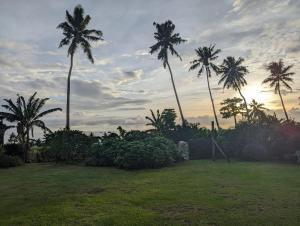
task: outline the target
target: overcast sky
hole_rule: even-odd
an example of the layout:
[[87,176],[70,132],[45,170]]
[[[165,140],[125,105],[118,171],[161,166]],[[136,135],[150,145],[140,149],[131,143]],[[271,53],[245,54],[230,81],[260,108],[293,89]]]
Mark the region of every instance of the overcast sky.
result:
[[[264,69],[264,64],[282,58],[288,64],[294,64],[295,75],[292,93],[284,92],[284,98],[290,115],[300,121],[299,99],[300,79],[300,0],[294,0],[150,0],[130,0],[70,1],[53,0],[49,1],[17,0],[0,0],[0,90],[1,104],[3,98],[15,98],[17,93],[27,96],[37,91],[39,96],[51,98],[47,107],[65,107],[66,97],[66,80],[69,64],[65,48],[58,49],[58,45],[63,36],[56,26],[65,19],[65,10],[72,11],[77,4],[81,4],[85,10],[92,18],[89,28],[102,29],[105,41],[93,46],[94,65],[90,63],[79,48],[76,54],[71,86],[71,128],[87,131],[98,131],[115,130],[118,125],[122,125],[125,129],[144,128],[145,121],[144,117],[149,114],[149,109],[177,108],[168,70],[163,69],[162,64],[156,57],[148,54],[150,46],[155,42],[153,38],[154,27],[153,22],[163,22],[169,19],[176,25],[176,29],[188,42],[176,48],[182,56],[182,61],[174,57],[170,61],[185,117],[191,121],[207,125],[212,118],[212,110],[205,75],[198,78],[195,71],[188,72],[189,63],[195,56],[194,49],[205,45],[214,44],[222,50],[218,62],[220,63],[227,56],[243,57],[250,72],[247,76],[248,86],[242,89],[249,101],[253,98],[265,103],[266,107],[282,116],[279,98],[267,86],[262,86],[261,82],[268,74]],[[217,84],[218,78],[213,74],[212,81],[213,94],[218,110],[222,99],[239,95],[235,92],[223,89]],[[63,128],[65,124],[65,112],[47,117],[46,121],[51,129]],[[225,127],[232,125],[232,120],[221,120],[221,124]]]

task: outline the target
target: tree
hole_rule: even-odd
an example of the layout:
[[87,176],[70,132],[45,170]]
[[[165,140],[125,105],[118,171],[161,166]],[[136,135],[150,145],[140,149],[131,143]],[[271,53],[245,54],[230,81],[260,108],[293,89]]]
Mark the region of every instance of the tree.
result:
[[234,119],[234,123],[236,127],[237,121],[237,119],[236,118],[238,114],[242,114],[243,113],[244,105],[242,102],[243,100],[240,98],[235,97],[233,98],[228,98],[224,100],[221,104],[223,106],[220,110],[220,112],[223,118],[229,118],[233,117]]
[[195,50],[197,57],[198,58],[190,62],[191,66],[189,70],[194,70],[197,68],[199,68],[198,74],[198,78],[202,73],[205,68],[207,80],[207,83],[209,92],[213,110],[214,115],[215,119],[218,129],[220,129],[220,127],[216,113],[214,102],[212,95],[209,78],[211,77],[211,68],[216,74],[219,70],[218,66],[213,63],[213,61],[217,59],[218,55],[221,51],[220,49],[215,49],[215,45],[211,45],[208,47],[199,47],[199,48]]
[[251,109],[250,110],[249,115],[252,120],[261,120],[265,119],[267,115],[266,114],[264,111],[264,110],[268,110],[269,109],[265,108],[263,103],[259,103],[254,100],[256,99],[253,99],[251,103],[249,105]]
[[59,48],[67,45],[69,46],[68,51],[68,58],[70,55],[70,65],[67,82],[67,94],[66,117],[66,129],[69,130],[70,128],[70,82],[73,65],[73,58],[76,51],[79,45],[80,45],[84,52],[87,56],[91,63],[94,63],[94,61],[91,50],[91,46],[89,41],[94,42],[101,40],[103,40],[102,35],[102,31],[93,29],[89,30],[87,27],[91,19],[89,15],[84,16],[84,10],[81,5],[77,5],[74,9],[73,16],[66,10],[66,21],[61,23],[57,27],[58,29],[62,29],[64,37],[59,44]]
[[149,121],[150,122],[145,125],[154,127],[154,131],[155,130],[159,132],[163,131],[162,130],[163,124],[160,112],[161,111],[157,110],[156,115],[154,113],[152,109],[150,109],[151,115],[151,117],[146,116],[145,119]]
[[[154,130],[159,132],[166,133],[171,130],[174,130],[176,127],[176,123],[175,121],[177,116],[175,110],[173,109],[164,109],[162,113],[160,115],[160,111],[158,109],[155,116],[154,111],[150,109],[151,115],[151,117],[146,116],[145,118],[150,122],[145,125],[154,127]],[[152,130],[151,130],[149,131],[154,131]]]
[[3,123],[3,117],[0,117],[0,146],[3,146],[4,144],[4,137],[6,130],[11,129],[9,128],[13,128],[13,126],[7,126],[7,125]]
[[295,74],[294,72],[290,72],[290,69],[294,66],[292,65],[285,66],[283,60],[281,59],[280,58],[279,62],[272,62],[266,65],[266,70],[270,72],[270,75],[261,83],[266,84],[267,82],[272,89],[274,86],[275,94],[279,93],[280,98],[281,102],[284,112],[286,120],[289,120],[287,112],[284,103],[281,92],[281,86],[282,86],[286,88],[291,91],[293,90],[289,84],[291,82],[293,82],[293,78],[290,77]]
[[10,99],[3,99],[7,103],[2,105],[3,108],[7,110],[7,112],[0,112],[0,117],[2,117],[8,121],[12,123],[16,123],[15,127],[17,128],[18,136],[23,148],[24,157],[24,161],[28,163],[28,156],[30,136],[30,131],[33,137],[33,131],[34,127],[39,127],[45,132],[50,130],[41,119],[44,116],[57,111],[61,111],[61,108],[53,108],[48,110],[42,111],[42,109],[49,98],[36,98],[36,92],[26,101],[24,97],[19,95],[15,103]]
[[221,77],[219,81],[219,84],[223,83],[223,88],[231,89],[237,90],[244,101],[244,104],[246,108],[246,113],[248,121],[249,121],[249,112],[247,102],[241,91],[241,87],[247,85],[247,80],[246,82],[245,76],[248,72],[247,68],[241,64],[245,61],[244,60],[243,58],[238,58],[237,61],[234,57],[230,56],[225,59],[220,67],[219,74],[221,74]]
[[169,20],[164,23],[160,24],[154,22],[153,24],[156,28],[156,32],[154,34],[154,38],[156,39],[157,43],[150,47],[150,54],[152,54],[156,52],[158,52],[158,59],[163,61],[163,66],[165,69],[167,65],[171,78],[172,84],[174,91],[179,110],[183,126],[185,125],[185,121],[180,103],[175,84],[172,71],[169,63],[168,52],[170,52],[172,56],[173,55],[177,56],[180,60],[182,60],[180,56],[176,50],[174,49],[174,45],[178,45],[186,41],[187,40],[185,40],[181,38],[179,33],[174,33],[175,27],[175,25]]

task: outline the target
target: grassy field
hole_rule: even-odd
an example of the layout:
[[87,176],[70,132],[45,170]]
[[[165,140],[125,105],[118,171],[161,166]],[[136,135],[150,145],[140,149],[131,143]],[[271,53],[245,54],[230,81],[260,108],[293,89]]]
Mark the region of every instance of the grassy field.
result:
[[279,225],[300,225],[300,167],[295,165],[259,163],[234,162],[229,164],[224,162],[213,163],[209,161],[190,161],[172,167],[154,170],[127,171],[110,168],[100,168],[44,164],[32,164],[16,168],[0,170],[0,226],[25,225],[146,225]]

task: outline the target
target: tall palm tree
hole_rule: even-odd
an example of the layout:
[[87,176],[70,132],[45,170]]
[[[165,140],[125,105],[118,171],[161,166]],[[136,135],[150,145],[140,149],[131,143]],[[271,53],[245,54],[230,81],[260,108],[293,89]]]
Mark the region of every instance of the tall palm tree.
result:
[[221,77],[219,81],[219,84],[223,83],[223,88],[227,88],[227,89],[231,88],[238,91],[240,95],[244,101],[244,104],[246,108],[246,113],[248,121],[249,121],[249,112],[246,99],[243,94],[242,95],[241,88],[246,85],[247,85],[247,80],[246,82],[245,76],[248,72],[247,68],[241,64],[245,61],[244,60],[243,58],[238,58],[237,60],[233,57],[232,56],[228,56],[223,62],[221,66],[220,67],[219,74],[221,74]]
[[23,96],[18,96],[18,97],[15,103],[10,99],[3,99],[7,103],[2,105],[3,108],[7,110],[7,112],[0,112],[0,117],[2,117],[8,121],[14,123],[16,123],[15,127],[17,128],[18,136],[23,147],[24,157],[24,161],[27,162],[28,160],[28,155],[30,136],[30,131],[33,137],[33,130],[35,126],[41,128],[45,132],[50,130],[46,127],[45,123],[41,119],[42,117],[53,112],[63,110],[60,108],[53,108],[48,110],[42,111],[42,109],[49,98],[36,98],[36,92],[26,101]]
[[234,119],[234,124],[236,127],[237,121],[236,117],[238,116],[238,115],[243,113],[244,106],[242,103],[243,100],[240,98],[235,97],[233,98],[228,98],[224,100],[221,104],[223,106],[220,110],[220,112],[223,118],[229,118],[233,117]]
[[73,16],[66,10],[66,21],[61,23],[57,27],[58,29],[62,29],[64,37],[59,44],[59,48],[65,46],[65,45],[69,46],[68,51],[68,56],[70,56],[70,65],[67,82],[67,94],[66,117],[66,129],[69,130],[70,128],[70,82],[73,65],[73,58],[76,51],[79,45],[83,50],[92,64],[94,61],[91,50],[91,46],[89,41],[94,42],[101,40],[103,40],[102,35],[102,31],[93,29],[89,30],[87,27],[91,19],[89,15],[84,16],[84,10],[81,5],[77,5],[74,9]]
[[219,123],[218,120],[216,113],[214,102],[212,95],[209,78],[211,77],[211,68],[216,74],[218,71],[218,66],[213,63],[213,61],[217,59],[218,55],[221,51],[220,49],[215,49],[215,45],[210,45],[209,47],[203,46],[205,47],[200,47],[196,49],[195,50],[197,57],[198,58],[190,62],[191,66],[189,70],[194,70],[197,68],[199,68],[198,74],[198,78],[202,73],[205,68],[207,80],[207,83],[209,92],[213,110],[214,115],[215,119],[218,129],[220,129]]
[[169,20],[161,24],[159,24],[154,22],[153,24],[156,28],[156,32],[154,34],[154,38],[156,39],[157,43],[150,47],[150,54],[152,54],[156,52],[158,52],[158,59],[163,61],[163,66],[164,68],[168,67],[169,72],[171,76],[172,85],[174,90],[175,95],[179,110],[183,126],[185,125],[185,121],[180,103],[175,85],[175,84],[172,71],[169,63],[168,52],[170,52],[172,56],[173,55],[177,56],[180,60],[182,60],[180,56],[176,50],[174,49],[174,45],[178,45],[186,41],[187,40],[185,40],[181,38],[179,33],[174,33],[175,27],[176,26],[172,23],[173,22]]
[[271,88],[275,87],[275,94],[279,94],[281,102],[284,112],[286,119],[286,120],[290,120],[289,119],[284,103],[281,93],[281,86],[285,87],[286,88],[291,91],[293,90],[289,84],[291,82],[293,82],[293,78],[290,77],[296,73],[292,72],[289,72],[293,65],[291,65],[285,66],[283,60],[281,59],[280,58],[279,62],[272,62],[267,65],[266,66],[266,70],[270,72],[270,75],[261,83],[265,84],[268,83]]
[[269,109],[265,108],[263,103],[258,103],[254,98],[251,103],[249,105],[251,109],[249,113],[250,118],[254,120],[260,120],[266,118],[266,112],[265,114],[264,110],[268,110]]

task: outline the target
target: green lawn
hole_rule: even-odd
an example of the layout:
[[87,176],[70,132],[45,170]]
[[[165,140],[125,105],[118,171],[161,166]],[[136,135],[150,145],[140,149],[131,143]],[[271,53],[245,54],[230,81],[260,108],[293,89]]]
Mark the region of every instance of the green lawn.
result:
[[95,168],[91,167],[42,164],[31,164],[20,167],[0,170],[0,226],[25,225],[138,225],[219,225],[289,225],[293,226],[300,225],[300,167],[295,165],[260,163],[232,162],[234,163],[203,161],[189,161],[172,167],[154,170],[127,171],[110,168]]

